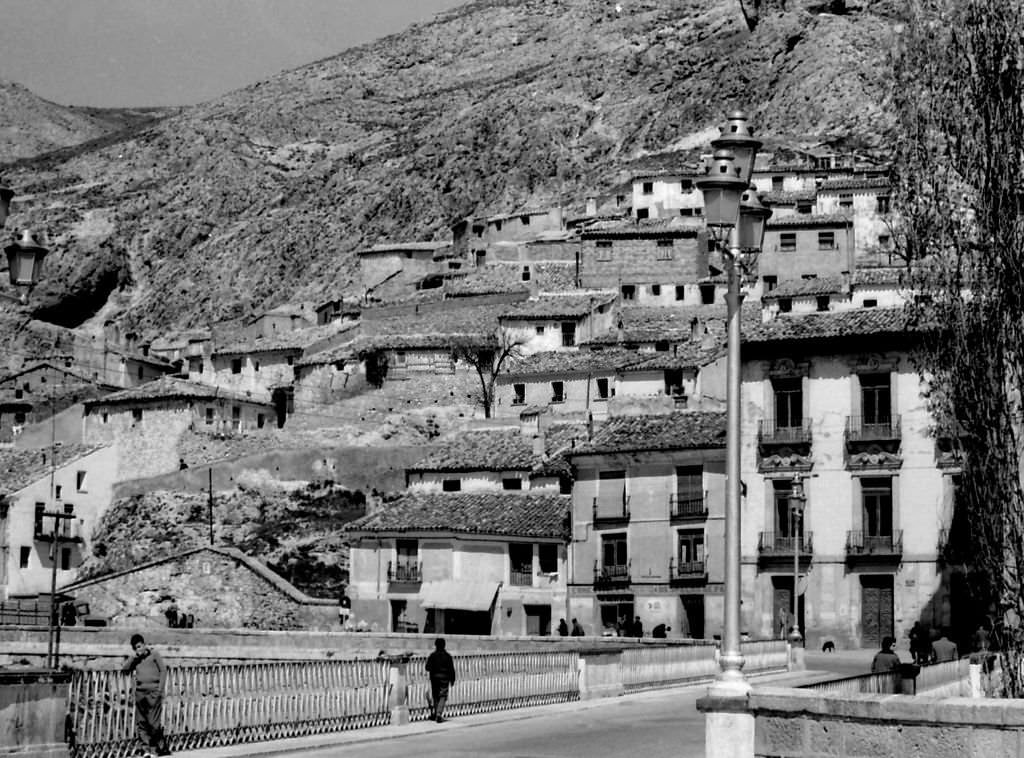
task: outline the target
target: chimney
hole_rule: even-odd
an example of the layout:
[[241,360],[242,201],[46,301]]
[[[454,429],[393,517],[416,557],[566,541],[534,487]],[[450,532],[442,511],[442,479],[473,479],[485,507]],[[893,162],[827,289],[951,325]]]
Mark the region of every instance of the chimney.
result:
[[542,430],[538,434],[534,435],[532,442],[532,451],[534,456],[539,457],[544,457],[546,452],[545,436]]
[[597,198],[592,196],[586,197],[585,214],[588,217],[593,217],[597,215]]
[[594,436],[594,418],[592,412],[588,410],[587,419],[587,438],[588,442],[592,441]]

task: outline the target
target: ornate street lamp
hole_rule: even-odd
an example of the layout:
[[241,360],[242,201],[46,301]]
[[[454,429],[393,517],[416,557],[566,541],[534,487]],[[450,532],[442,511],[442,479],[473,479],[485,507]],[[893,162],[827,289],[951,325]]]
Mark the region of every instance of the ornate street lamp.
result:
[[794,565],[792,603],[792,610],[793,626],[788,638],[794,650],[802,644],[802,636],[800,626],[798,599],[799,595],[799,569],[800,551],[803,531],[801,527],[801,522],[803,518],[806,498],[802,475],[798,472],[793,479],[790,497],[791,527],[791,535],[794,546]]
[[738,267],[742,264],[742,255],[759,253],[763,238],[765,223],[771,212],[762,206],[750,186],[750,177],[761,142],[754,139],[747,126],[745,113],[731,112],[719,138],[711,143],[715,150],[708,173],[694,183],[704,196],[706,224],[722,251],[727,278],[727,404],[724,616],[721,653],[719,659],[721,671],[710,691],[716,695],[727,696],[747,693],[749,686],[742,674],[744,661],[740,645],[741,559],[740,529],[741,509],[740,422],[740,311],[742,300]]
[[28,293],[38,281],[41,273],[43,261],[48,251],[35,233],[27,229],[22,231],[20,238],[5,248],[9,269],[10,282],[13,286],[25,288],[22,293],[21,303],[27,302]]

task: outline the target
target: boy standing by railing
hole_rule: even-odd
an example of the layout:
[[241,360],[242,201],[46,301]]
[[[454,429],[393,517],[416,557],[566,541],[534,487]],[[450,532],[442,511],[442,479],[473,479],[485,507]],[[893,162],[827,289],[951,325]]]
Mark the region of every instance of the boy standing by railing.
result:
[[134,673],[135,683],[136,725],[138,739],[148,748],[154,749],[159,756],[170,755],[161,725],[163,693],[166,680],[166,665],[159,653],[147,646],[142,634],[134,634],[129,641],[134,654],[127,660],[122,669],[126,673]]

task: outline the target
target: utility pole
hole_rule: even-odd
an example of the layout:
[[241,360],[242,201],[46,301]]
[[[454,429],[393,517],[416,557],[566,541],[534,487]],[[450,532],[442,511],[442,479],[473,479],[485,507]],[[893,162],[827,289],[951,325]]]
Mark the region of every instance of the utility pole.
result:
[[208,470],[208,514],[209,536],[209,543],[212,547],[214,544],[214,536],[213,517],[214,501],[212,473],[212,466]]

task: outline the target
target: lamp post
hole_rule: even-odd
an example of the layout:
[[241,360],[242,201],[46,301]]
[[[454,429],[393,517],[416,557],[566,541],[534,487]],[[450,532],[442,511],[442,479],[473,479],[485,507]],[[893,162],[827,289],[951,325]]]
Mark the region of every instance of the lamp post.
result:
[[750,689],[742,673],[744,662],[740,645],[741,527],[740,341],[741,337],[740,318],[742,298],[739,267],[744,253],[755,254],[761,248],[766,220],[771,212],[759,203],[749,184],[757,152],[761,145],[751,134],[743,111],[730,112],[720,138],[712,141],[714,152],[712,163],[706,175],[694,183],[704,196],[706,224],[722,253],[727,277],[727,401],[724,617],[721,654],[719,660],[721,670],[711,689],[711,694],[727,696],[744,693]]
[[[48,251],[38,235],[27,229],[22,231],[21,236],[4,249],[8,262],[10,283],[17,288],[23,288],[19,301],[23,305],[27,303],[29,293],[38,281],[41,274],[43,261]],[[10,205],[14,195],[13,189],[0,184],[0,229],[4,226],[10,210]]]
[[794,475],[790,497],[790,510],[792,522],[791,532],[794,546],[794,563],[792,605],[793,626],[788,638],[792,648],[797,649],[802,643],[802,636],[798,611],[799,585],[799,567],[801,538],[802,534],[801,525],[806,497],[802,476],[799,472]]

